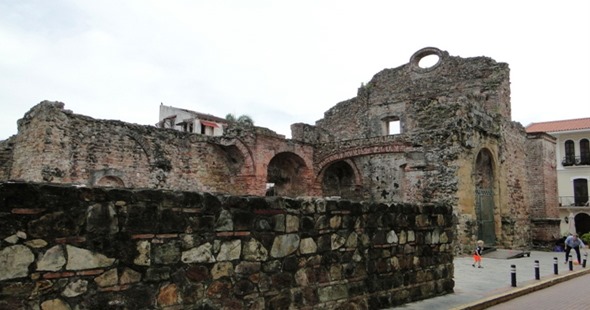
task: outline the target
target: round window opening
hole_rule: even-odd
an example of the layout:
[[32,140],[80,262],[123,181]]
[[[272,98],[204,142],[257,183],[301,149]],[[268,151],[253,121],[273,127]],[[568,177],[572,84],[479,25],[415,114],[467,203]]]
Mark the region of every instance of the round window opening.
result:
[[435,54],[431,54],[423,57],[419,60],[418,65],[420,68],[425,69],[431,68],[437,64],[440,60],[440,56]]
[[420,73],[424,73],[433,70],[439,66],[444,59],[445,53],[437,48],[431,47],[426,47],[414,53],[410,59],[410,68],[416,72]]

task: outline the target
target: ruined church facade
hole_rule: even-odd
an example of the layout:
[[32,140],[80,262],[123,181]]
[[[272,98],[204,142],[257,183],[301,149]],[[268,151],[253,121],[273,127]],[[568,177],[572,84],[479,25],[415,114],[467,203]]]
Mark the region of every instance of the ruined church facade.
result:
[[[548,242],[559,237],[557,182],[553,160],[555,156],[555,139],[545,134],[527,135],[522,125],[511,120],[509,67],[486,57],[460,58],[436,48],[424,48],[413,55],[408,63],[396,68],[383,70],[358,89],[357,96],[334,106],[314,125],[300,123],[291,125],[292,138],[288,139],[266,128],[229,124],[220,137],[107,120],[98,120],[65,110],[62,102],[43,102],[32,108],[18,123],[18,134],[0,143],[0,180],[61,183],[91,186],[146,188],[223,193],[234,195],[268,195],[267,184],[274,184],[272,195],[292,197],[303,196],[320,196],[381,203],[408,202],[429,206],[440,202],[453,205],[455,226],[454,246],[457,252],[469,250],[474,240],[480,239],[500,247],[527,248],[534,242]],[[438,56],[438,62],[427,68],[419,67],[420,59],[430,55]],[[399,126],[399,133],[392,134],[391,126]]]

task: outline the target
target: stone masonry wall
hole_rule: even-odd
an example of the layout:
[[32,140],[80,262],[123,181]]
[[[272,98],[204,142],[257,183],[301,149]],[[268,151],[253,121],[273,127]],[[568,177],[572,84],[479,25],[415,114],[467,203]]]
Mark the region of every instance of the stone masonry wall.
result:
[[7,309],[222,309],[379,309],[451,292],[453,288],[452,239],[452,207],[443,205],[373,204],[321,199],[286,199],[275,197],[258,197],[218,196],[205,193],[72,187],[46,184],[18,183],[0,183],[0,308]]
[[10,171],[12,164],[12,152],[14,145],[14,136],[13,136],[5,140],[0,141],[0,180],[5,180],[9,178]]
[[[214,137],[109,120],[98,120],[64,110],[64,103],[45,101],[32,108],[19,122],[19,134],[15,137],[14,146],[11,150],[13,159],[9,175],[0,180],[17,180],[39,182],[81,184],[89,186],[101,185],[101,178],[115,178],[120,180],[120,187],[165,189],[216,192],[245,195],[249,194],[264,195],[267,181],[267,166],[273,157],[282,152],[290,152],[302,158],[304,165],[301,169],[307,182],[301,183],[302,191],[314,195],[313,182],[313,148],[308,145],[287,140],[265,128],[228,128],[226,136]],[[297,196],[301,193],[291,193],[285,196]],[[0,164],[5,162],[0,157]]]
[[[531,205],[533,246],[539,248],[552,249],[555,243],[555,240],[560,239],[561,235],[559,227],[561,219],[559,218],[557,180],[557,172],[555,168],[555,138],[545,133],[537,133],[535,134],[528,134],[527,145],[528,152],[527,157],[527,163],[529,175],[529,182],[531,190],[533,194],[531,198]],[[540,179],[539,175],[543,175]]]
[[527,164],[526,135],[522,126],[518,123],[506,123],[503,129],[503,143],[500,149],[499,160],[499,178],[506,181],[501,183],[500,192],[501,205],[504,206],[500,211],[501,216],[502,234],[502,244],[514,248],[530,248],[532,239],[531,224],[531,189],[527,172],[530,168]]

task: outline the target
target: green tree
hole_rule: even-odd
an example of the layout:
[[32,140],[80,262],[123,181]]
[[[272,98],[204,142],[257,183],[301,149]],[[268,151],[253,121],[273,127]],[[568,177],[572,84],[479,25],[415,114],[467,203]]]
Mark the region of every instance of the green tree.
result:
[[241,115],[238,117],[231,113],[228,113],[225,118],[227,120],[231,122],[235,122],[239,124],[248,126],[252,126],[254,125],[254,121],[253,120],[250,116],[246,115]]

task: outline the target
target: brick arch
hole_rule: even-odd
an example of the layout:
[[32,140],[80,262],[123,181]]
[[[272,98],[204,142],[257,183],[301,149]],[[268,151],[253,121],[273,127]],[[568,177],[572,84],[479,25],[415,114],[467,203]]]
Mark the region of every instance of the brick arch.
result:
[[237,148],[244,160],[242,171],[242,174],[255,175],[256,171],[256,167],[251,149],[247,146],[244,142],[237,138],[228,138],[224,137],[220,139],[219,144],[226,147],[232,146]]
[[267,192],[267,195],[278,196],[286,196],[293,197],[308,194],[313,180],[313,174],[311,168],[301,156],[293,152],[285,152],[279,152],[274,155],[267,165],[266,182],[274,184],[273,188]]
[[103,169],[92,171],[89,183],[90,186],[101,187],[126,187],[125,180],[124,182],[125,177],[125,173],[120,170],[112,168]]
[[329,164],[337,161],[359,156],[363,156],[375,154],[392,153],[403,153],[409,151],[414,148],[406,143],[390,143],[392,144],[380,145],[376,145],[365,147],[357,147],[353,148],[345,149],[341,151],[330,154],[324,157],[319,159],[317,162],[318,171],[324,170]]
[[[338,160],[327,164],[319,173],[315,181],[322,186],[322,191],[324,196],[341,196],[342,198],[349,199],[355,198],[355,190],[362,186],[362,181],[361,174],[356,164],[352,159],[348,158],[349,159]],[[341,171],[349,168],[353,178],[350,178],[353,184],[348,184],[348,180],[344,180],[340,179],[343,177],[348,179],[347,175],[343,176],[339,174],[337,182],[339,187],[343,185],[349,188],[339,188],[338,193],[337,193],[331,189],[327,188],[326,179],[327,175],[332,168],[334,168]],[[341,165],[341,167],[336,167],[337,165]],[[344,181],[346,184],[341,184]],[[340,171],[334,171],[337,173]]]
[[125,187],[125,184],[122,179],[116,176],[109,175],[105,176],[104,176],[97,181],[95,185],[97,187]]

